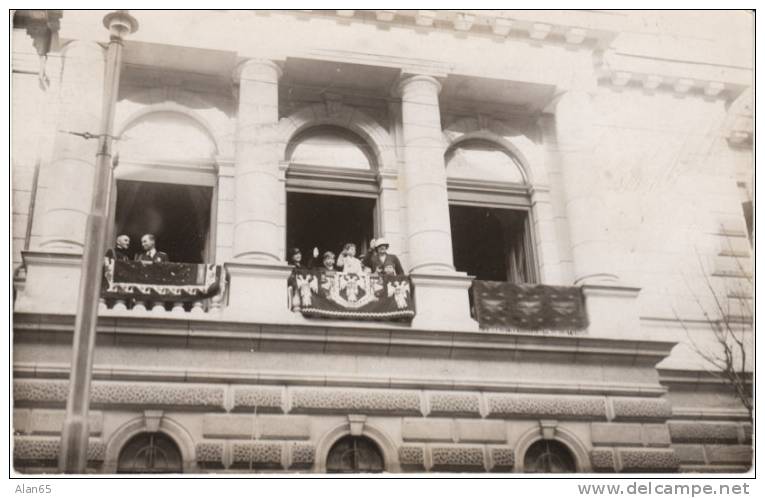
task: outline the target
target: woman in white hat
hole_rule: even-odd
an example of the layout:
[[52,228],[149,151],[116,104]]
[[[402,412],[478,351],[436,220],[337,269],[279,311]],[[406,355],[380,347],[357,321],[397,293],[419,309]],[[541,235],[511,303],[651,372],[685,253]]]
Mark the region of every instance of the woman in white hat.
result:
[[394,254],[388,253],[389,243],[384,237],[376,239],[376,248],[375,252],[370,259],[370,266],[373,273],[378,273],[388,275],[404,275],[405,273],[398,257]]

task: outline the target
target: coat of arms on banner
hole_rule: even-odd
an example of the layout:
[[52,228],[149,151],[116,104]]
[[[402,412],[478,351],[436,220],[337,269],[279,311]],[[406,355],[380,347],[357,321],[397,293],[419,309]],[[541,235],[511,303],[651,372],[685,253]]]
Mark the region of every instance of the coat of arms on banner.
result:
[[291,283],[296,289],[295,298],[299,300],[299,306],[295,307],[307,316],[366,319],[392,319],[413,318],[414,312],[411,285],[407,276],[382,276],[374,274],[366,274],[344,273],[331,271],[327,272],[306,270],[298,270],[293,273]]

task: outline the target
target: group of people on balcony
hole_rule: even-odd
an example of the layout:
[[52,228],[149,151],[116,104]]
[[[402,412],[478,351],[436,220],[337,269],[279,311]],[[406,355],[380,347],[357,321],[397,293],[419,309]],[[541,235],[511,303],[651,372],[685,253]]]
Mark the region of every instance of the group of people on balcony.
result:
[[[136,253],[132,259],[146,264],[170,262],[167,254],[156,249],[156,240],[154,234],[146,233],[141,238],[141,245],[143,250]],[[129,250],[130,246],[130,236],[122,234],[116,238],[115,247],[108,249],[105,256],[107,260],[122,261],[130,261],[131,259]]]
[[369,251],[361,258],[357,258],[357,246],[353,243],[346,243],[337,258],[334,252],[326,250],[318,261],[319,253],[318,248],[314,248],[312,257],[306,265],[303,264],[303,258],[301,250],[296,247],[290,250],[288,259],[290,264],[296,269],[317,269],[324,272],[335,271],[346,273],[357,274],[404,275],[404,270],[397,256],[388,252],[390,244],[384,237],[371,241]]

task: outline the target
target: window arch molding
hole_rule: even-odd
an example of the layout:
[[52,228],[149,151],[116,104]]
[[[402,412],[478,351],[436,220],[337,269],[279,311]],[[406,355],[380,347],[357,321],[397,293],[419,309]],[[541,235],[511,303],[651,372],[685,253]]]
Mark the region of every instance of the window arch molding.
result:
[[546,437],[541,426],[534,427],[523,433],[516,444],[514,449],[515,459],[515,472],[524,473],[524,463],[527,452],[532,445],[540,440],[551,439],[562,444],[570,451],[574,458],[577,473],[584,473],[591,472],[591,464],[587,447],[570,429],[558,425],[554,427],[554,433],[552,438]]
[[361,137],[371,147],[374,152],[379,171],[397,171],[397,162],[394,142],[384,127],[364,112],[341,103],[336,102],[327,104],[319,103],[307,106],[280,120],[279,125],[279,134],[282,145],[281,157],[285,162],[288,158],[290,143],[303,132],[309,128],[324,125],[331,125],[346,129]]
[[105,473],[113,474],[117,472],[120,454],[127,443],[134,437],[143,433],[158,432],[162,433],[171,439],[177,446],[182,456],[184,473],[192,473],[196,471],[196,455],[194,441],[189,432],[180,424],[171,418],[159,414],[159,421],[146,415],[142,415],[127,421],[115,431],[107,441],[103,468]]
[[316,454],[315,471],[319,473],[326,473],[326,464],[329,453],[333,446],[342,438],[350,435],[366,437],[373,441],[381,451],[384,462],[384,472],[396,473],[401,472],[397,449],[390,437],[384,431],[366,422],[363,425],[360,433],[356,434],[356,431],[352,431],[350,422],[346,421],[333,427],[322,436],[317,443],[316,448]]

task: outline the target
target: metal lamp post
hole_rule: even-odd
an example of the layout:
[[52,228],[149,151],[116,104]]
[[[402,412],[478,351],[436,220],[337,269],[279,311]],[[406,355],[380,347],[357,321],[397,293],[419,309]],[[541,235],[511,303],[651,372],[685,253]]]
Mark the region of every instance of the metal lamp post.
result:
[[87,218],[86,233],[73,341],[73,349],[66,414],[62,435],[59,459],[60,470],[65,473],[84,473],[86,468],[89,431],[88,420],[93,359],[106,233],[106,221],[110,195],[112,175],[112,159],[113,123],[119,84],[124,37],[136,31],[139,23],[126,11],[116,11],[106,15],[102,21],[110,34],[107,56],[101,120],[98,135],[98,147],[91,210]]

